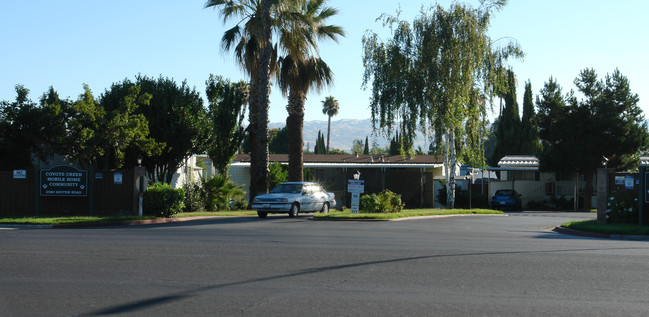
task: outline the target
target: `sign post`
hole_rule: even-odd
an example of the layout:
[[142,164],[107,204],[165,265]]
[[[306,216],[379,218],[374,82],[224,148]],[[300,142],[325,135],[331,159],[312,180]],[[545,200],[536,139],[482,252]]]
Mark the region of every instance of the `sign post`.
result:
[[348,180],[348,190],[351,194],[351,214],[355,214],[359,213],[360,201],[360,194],[364,192],[364,180]]

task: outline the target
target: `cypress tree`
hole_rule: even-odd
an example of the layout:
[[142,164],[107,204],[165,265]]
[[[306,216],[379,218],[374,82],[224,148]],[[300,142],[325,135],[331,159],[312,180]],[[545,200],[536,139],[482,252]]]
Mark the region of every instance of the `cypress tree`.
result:
[[369,143],[368,136],[366,136],[365,144],[364,149],[364,150],[363,154],[365,155],[369,155],[370,151],[369,153]]
[[505,101],[505,106],[502,113],[498,119],[497,126],[495,131],[496,139],[496,144],[490,164],[497,165],[501,158],[507,155],[514,155],[521,154],[520,150],[521,134],[521,124],[516,96],[516,89],[515,76],[512,70],[508,70],[508,81],[507,88],[499,94]]
[[520,150],[520,154],[537,156],[541,149],[539,137],[538,126],[535,119],[536,115],[534,107],[531,84],[528,80],[525,85],[525,89],[523,105],[523,114],[521,122],[521,131],[520,135],[521,139]]

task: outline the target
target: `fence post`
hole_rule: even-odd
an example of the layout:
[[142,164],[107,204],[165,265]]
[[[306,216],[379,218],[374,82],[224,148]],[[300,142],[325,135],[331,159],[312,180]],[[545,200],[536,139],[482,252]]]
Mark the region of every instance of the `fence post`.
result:
[[608,176],[612,169],[608,168],[598,168],[597,171],[597,220],[598,224],[606,224],[606,213],[608,196],[608,192],[609,178]]
[[39,217],[39,210],[40,190],[40,170],[38,165],[34,165],[34,186],[35,190],[34,195],[34,207],[35,217]]

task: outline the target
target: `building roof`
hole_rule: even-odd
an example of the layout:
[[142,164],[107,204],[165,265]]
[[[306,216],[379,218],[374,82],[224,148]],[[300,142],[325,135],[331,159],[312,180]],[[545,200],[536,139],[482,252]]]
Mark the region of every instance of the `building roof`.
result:
[[[370,167],[377,166],[385,167],[408,166],[437,167],[444,164],[444,157],[440,155],[417,155],[413,157],[410,156],[404,157],[400,155],[363,155],[341,154],[304,154],[303,158],[305,166],[345,166],[354,167],[365,166]],[[273,162],[288,163],[288,154],[270,154],[269,158],[269,162]],[[250,163],[250,154],[239,154],[234,158],[233,163]]]
[[539,160],[536,156],[516,155],[509,155],[502,158],[497,164],[501,167],[512,167],[531,168],[529,167],[535,168],[539,168]]

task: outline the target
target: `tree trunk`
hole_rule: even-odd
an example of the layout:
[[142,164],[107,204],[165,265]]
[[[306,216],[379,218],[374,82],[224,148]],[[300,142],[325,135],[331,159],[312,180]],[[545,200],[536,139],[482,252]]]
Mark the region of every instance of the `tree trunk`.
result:
[[286,122],[287,126],[288,140],[288,181],[303,181],[303,131],[304,109],[304,99],[305,99],[301,93],[295,89],[291,88],[289,94],[289,100],[288,111],[289,115]]
[[251,176],[249,192],[249,206],[251,206],[254,199],[258,192],[256,179],[257,171],[257,155],[258,141],[257,136],[258,106],[257,81],[257,74],[253,74],[250,83],[249,115],[249,125],[247,128],[249,140],[250,168],[250,178]]
[[330,135],[331,120],[331,116],[328,116],[328,124],[327,137],[326,154],[329,154]]
[[588,171],[584,173],[585,184],[585,188],[583,194],[584,203],[583,204],[583,209],[589,212],[592,208],[593,185],[593,176],[594,172],[593,171],[589,172]]
[[262,45],[260,53],[258,76],[257,80],[258,82],[257,92],[258,98],[257,139],[258,141],[256,157],[256,175],[255,180],[257,193],[267,193],[269,185],[269,155],[268,144],[269,140],[268,131],[268,119],[270,87],[270,65],[272,53],[272,48],[271,16],[270,11],[273,0],[262,0],[261,15],[263,28],[262,35]]
[[449,209],[454,209],[455,201],[455,179],[456,165],[457,157],[456,159],[455,137],[453,129],[447,129],[447,154],[445,158],[446,166],[447,194],[447,202],[446,207]]

